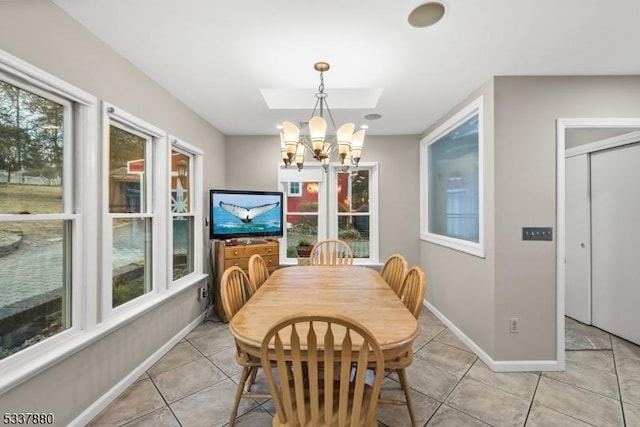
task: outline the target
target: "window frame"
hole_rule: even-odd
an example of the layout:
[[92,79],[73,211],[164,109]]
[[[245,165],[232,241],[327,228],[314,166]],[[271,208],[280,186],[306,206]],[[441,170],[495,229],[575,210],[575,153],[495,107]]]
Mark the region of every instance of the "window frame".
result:
[[[129,311],[136,311],[141,309],[152,301],[154,297],[168,288],[166,267],[168,264],[167,251],[154,250],[167,244],[168,232],[162,233],[162,226],[167,223],[168,212],[162,207],[168,203],[167,191],[169,191],[168,180],[159,179],[168,171],[168,139],[165,131],[107,102],[102,101],[102,128],[103,192],[102,197],[103,205],[102,228],[103,268],[101,298],[101,321],[124,319]],[[116,307],[112,305],[112,276],[113,219],[143,218],[151,220],[151,252],[149,261],[151,269],[147,274],[151,274],[151,289],[143,294]],[[127,132],[133,133],[146,139],[145,156],[145,178],[146,183],[145,208],[137,213],[113,213],[109,211],[109,159],[110,139],[109,132],[112,125]],[[152,170],[146,170],[150,164]]]
[[[484,153],[484,99],[482,95],[472,101],[434,130],[420,140],[420,203],[421,207],[420,216],[420,239],[479,257],[485,258],[484,227]],[[429,146],[438,141],[450,132],[475,115],[478,117],[478,242],[461,239],[429,232]]]
[[[284,192],[283,207],[284,234],[280,241],[280,250],[279,257],[281,265],[295,265],[298,261],[297,257],[287,257],[287,216],[289,216],[287,195],[288,197],[289,182],[318,182],[318,212],[307,213],[309,215],[317,215],[318,219],[318,223],[317,240],[325,239],[327,235],[327,188],[326,177],[322,167],[319,163],[307,165],[300,171],[292,167],[287,168],[278,162],[278,183],[280,190]],[[305,215],[305,213],[293,213]],[[300,187],[302,192],[302,184]]]
[[[189,177],[190,198],[189,202],[190,210],[188,213],[173,213],[170,206],[171,200],[171,196],[168,197],[169,227],[166,227],[172,231],[168,233],[167,240],[167,247],[168,251],[167,256],[167,277],[170,281],[169,287],[180,289],[193,283],[193,279],[198,280],[203,274],[203,258],[204,254],[203,249],[204,241],[203,232],[199,227],[203,222],[203,217],[204,207],[202,197],[198,196],[203,194],[202,186],[203,178],[203,162],[204,152],[198,148],[176,137],[169,135],[170,144],[168,156],[171,160],[171,152],[175,150],[190,157],[190,171],[192,172]],[[176,216],[189,216],[193,218],[193,251],[194,263],[192,272],[176,280],[173,280],[173,218]],[[171,188],[171,165],[169,160],[169,172],[168,193],[170,196]]]
[[[378,172],[379,166],[378,162],[359,162],[358,167],[350,166],[349,172],[365,169],[369,171],[369,258],[353,258],[353,265],[374,265],[379,264],[379,193]],[[338,207],[336,198],[338,179],[337,174],[342,170],[342,163],[331,163],[329,169],[329,190],[327,191],[329,199],[328,204],[328,235],[339,240],[338,233],[338,218],[341,216],[358,216],[353,213],[345,213],[338,212]]]
[[69,327],[63,331],[7,357],[0,361],[0,394],[28,378],[43,367],[55,363],[72,350],[85,331],[94,327],[96,323],[95,287],[90,285],[97,278],[98,261],[94,259],[82,259],[82,254],[94,250],[98,232],[98,217],[87,213],[94,212],[97,204],[97,194],[86,189],[98,187],[93,167],[96,163],[97,153],[97,98],[0,49],[0,79],[22,89],[63,105],[65,130],[63,152],[64,168],[62,172],[63,185],[62,192],[63,197],[62,212],[53,214],[34,214],[28,215],[0,214],[0,222],[47,221],[69,221],[71,237],[66,250],[71,252],[69,259],[71,266],[69,282],[71,302],[69,313],[71,320]]

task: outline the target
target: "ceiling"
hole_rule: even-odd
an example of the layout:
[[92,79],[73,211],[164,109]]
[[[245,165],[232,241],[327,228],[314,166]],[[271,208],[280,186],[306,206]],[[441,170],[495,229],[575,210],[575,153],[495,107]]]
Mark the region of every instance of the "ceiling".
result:
[[[497,75],[585,75],[640,74],[640,0],[446,0],[447,11],[442,21],[429,28],[412,28],[407,21],[410,11],[427,0],[326,0],[320,3],[301,0],[252,1],[248,0],[52,0],[73,18],[226,135],[258,135],[277,134],[276,125],[285,120],[308,121],[320,79],[312,64],[326,60],[332,67],[325,75],[327,99],[337,125],[350,121],[369,125],[369,134],[419,134],[490,77]],[[283,94],[277,109],[269,109],[262,92]],[[371,101],[371,94],[379,94],[376,104],[357,102],[357,93]],[[306,89],[308,106],[300,110],[300,89]],[[364,120],[365,114],[380,113],[380,120]]]

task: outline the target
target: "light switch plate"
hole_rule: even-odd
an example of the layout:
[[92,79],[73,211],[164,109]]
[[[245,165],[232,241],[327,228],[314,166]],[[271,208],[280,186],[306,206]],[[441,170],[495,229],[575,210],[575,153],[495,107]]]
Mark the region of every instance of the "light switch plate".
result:
[[553,236],[552,227],[522,227],[522,240],[553,241]]

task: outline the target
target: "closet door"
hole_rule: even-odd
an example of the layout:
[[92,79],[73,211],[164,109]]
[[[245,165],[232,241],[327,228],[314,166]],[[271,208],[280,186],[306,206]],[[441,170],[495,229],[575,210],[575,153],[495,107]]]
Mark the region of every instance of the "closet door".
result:
[[565,299],[565,315],[586,324],[591,324],[591,308],[590,253],[590,212],[589,189],[589,154],[580,154],[566,159],[566,218]]
[[594,325],[633,342],[640,344],[640,154],[640,144],[636,143],[618,148],[591,154],[592,246],[592,320]]

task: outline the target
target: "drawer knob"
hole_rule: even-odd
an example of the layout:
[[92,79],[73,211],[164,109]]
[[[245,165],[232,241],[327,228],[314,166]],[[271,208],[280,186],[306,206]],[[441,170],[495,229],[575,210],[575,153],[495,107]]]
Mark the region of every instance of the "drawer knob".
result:
[[234,255],[238,255],[238,251],[234,251]]
[[270,263],[274,262],[270,259],[267,261]]

